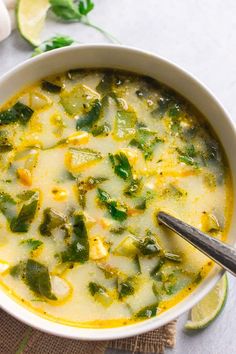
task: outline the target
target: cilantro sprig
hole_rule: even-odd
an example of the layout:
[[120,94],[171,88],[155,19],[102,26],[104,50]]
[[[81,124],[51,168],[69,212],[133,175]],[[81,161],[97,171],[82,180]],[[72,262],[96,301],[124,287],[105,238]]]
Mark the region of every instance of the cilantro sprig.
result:
[[35,48],[32,56],[35,56],[40,54],[46,52],[56,49],[72,45],[73,44],[77,42],[69,36],[65,36],[59,35],[60,36],[55,36],[43,42],[37,47]]

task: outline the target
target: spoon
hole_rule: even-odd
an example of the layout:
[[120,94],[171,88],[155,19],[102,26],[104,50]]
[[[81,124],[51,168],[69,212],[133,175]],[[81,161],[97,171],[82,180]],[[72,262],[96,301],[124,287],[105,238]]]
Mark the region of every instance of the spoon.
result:
[[217,263],[222,267],[227,270],[235,276],[236,276],[236,250],[235,248],[207,235],[198,229],[174,217],[167,213],[160,211],[157,215],[159,222],[163,224],[186,240],[206,255]]

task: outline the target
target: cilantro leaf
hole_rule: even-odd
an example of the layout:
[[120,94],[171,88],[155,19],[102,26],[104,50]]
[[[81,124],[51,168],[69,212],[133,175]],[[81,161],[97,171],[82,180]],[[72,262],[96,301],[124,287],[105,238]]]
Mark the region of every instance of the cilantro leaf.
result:
[[157,313],[158,303],[155,303],[155,304],[148,306],[145,307],[139,311],[135,314],[135,317],[142,318],[150,318],[156,315]]
[[120,221],[123,221],[127,219],[127,207],[124,205],[112,199],[110,195],[105,191],[99,188],[98,189],[98,197],[101,203],[105,205],[113,219]]
[[60,257],[61,255],[61,260],[63,263],[68,262],[78,262],[83,263],[89,259],[89,247],[88,236],[86,227],[83,215],[78,214],[74,216],[73,233],[73,238],[71,242],[65,251],[61,252]]
[[79,11],[81,15],[86,16],[89,12],[93,10],[94,6],[94,3],[90,0],[80,0],[79,5]]
[[87,15],[90,11],[92,11],[94,7],[94,3],[90,0],[79,0],[81,1],[75,0],[76,1],[70,0],[50,0],[51,8],[52,11],[55,15],[63,20],[68,21],[80,21],[82,17]]
[[118,176],[125,180],[132,178],[132,172],[130,164],[128,159],[126,155],[122,152],[118,153],[120,154],[114,154],[116,155],[110,154],[109,153],[109,158],[116,174]]
[[20,242],[21,245],[27,245],[31,250],[32,251],[33,251],[39,248],[43,243],[42,241],[31,238],[32,239],[27,239]]
[[85,180],[79,181],[77,181],[78,194],[79,203],[83,210],[86,206],[86,195],[88,191],[94,189],[98,184],[102,183],[108,179],[104,177],[89,177]]
[[42,264],[31,259],[27,259],[29,260],[26,262],[25,273],[25,279],[26,283],[32,291],[38,295],[40,295],[47,298],[51,300],[57,300],[56,296],[52,293],[51,288],[51,284],[49,275],[48,268],[46,267]]
[[137,130],[135,138],[132,139],[129,144],[136,147],[142,151],[145,159],[151,159],[153,155],[154,150],[157,144],[163,142],[163,140],[159,139],[156,132],[151,131],[147,128],[145,127],[141,127]]
[[179,152],[179,158],[178,156],[179,161],[185,163],[186,165],[190,165],[195,167],[196,169],[199,165],[195,158],[197,157],[197,153],[195,149],[194,145],[190,144],[192,145],[186,147],[184,151],[177,149],[178,154]]
[[34,194],[28,202],[24,204],[23,205],[17,217],[15,217],[11,220],[10,227],[11,231],[14,232],[27,232],[29,229],[30,225],[32,222],[34,217],[37,210],[38,203],[39,199],[39,194],[40,193],[36,192]]
[[40,44],[40,46],[36,47],[34,51],[32,56],[35,56],[40,54],[46,52],[63,47],[69,46],[76,42],[75,41],[75,40],[68,36],[55,36],[47,40]]

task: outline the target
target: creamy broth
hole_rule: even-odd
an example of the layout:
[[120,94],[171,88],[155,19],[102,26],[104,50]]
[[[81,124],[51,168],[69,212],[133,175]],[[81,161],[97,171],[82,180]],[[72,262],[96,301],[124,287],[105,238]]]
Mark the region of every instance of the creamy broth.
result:
[[109,327],[123,325],[153,317],[175,305],[190,293],[208,273],[212,266],[212,262],[178,236],[157,223],[157,210],[167,211],[216,238],[225,239],[230,220],[232,187],[228,165],[218,139],[201,114],[188,102],[172,90],[150,78],[113,70],[83,70],[79,69],[45,79],[24,90],[0,108],[0,229],[0,281],[5,291],[30,309],[51,320],[72,325],[88,327]]

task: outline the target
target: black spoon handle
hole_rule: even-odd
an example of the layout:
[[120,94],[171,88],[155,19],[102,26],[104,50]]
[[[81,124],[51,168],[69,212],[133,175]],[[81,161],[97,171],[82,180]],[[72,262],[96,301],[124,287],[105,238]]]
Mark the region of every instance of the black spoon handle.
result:
[[217,263],[225,269],[232,273],[236,277],[236,250],[235,248],[205,234],[196,228],[166,213],[161,211],[157,216],[159,221],[170,229],[178,234]]

